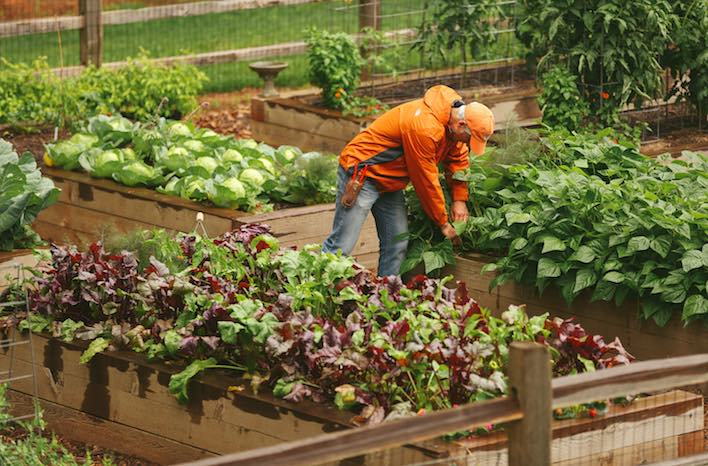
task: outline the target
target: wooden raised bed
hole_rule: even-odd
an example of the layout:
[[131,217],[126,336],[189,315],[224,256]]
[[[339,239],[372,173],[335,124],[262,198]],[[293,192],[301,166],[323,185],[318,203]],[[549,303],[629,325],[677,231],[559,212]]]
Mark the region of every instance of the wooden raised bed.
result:
[[472,295],[481,305],[489,308],[498,315],[512,305],[525,304],[528,312],[533,315],[549,312],[551,316],[556,316],[566,318],[574,316],[590,332],[603,335],[608,342],[618,336],[625,347],[638,359],[649,359],[680,356],[708,352],[708,329],[699,325],[683,326],[678,313],[661,329],[652,321],[639,320],[639,306],[636,300],[626,300],[620,308],[612,302],[600,301],[590,303],[590,293],[583,293],[568,307],[557,289],[550,287],[540,297],[535,288],[514,283],[507,283],[490,291],[489,284],[494,277],[493,273],[481,274],[481,267],[494,260],[481,255],[456,256],[456,264],[445,269],[444,274],[451,274],[458,280],[465,281]]
[[[39,396],[44,406],[50,410],[49,427],[61,433],[108,448],[142,457],[161,464],[171,464],[221,454],[251,449],[304,438],[349,427],[352,415],[330,407],[310,402],[292,403],[278,399],[267,393],[255,394],[234,377],[208,372],[190,384],[190,403],[181,406],[168,389],[170,375],[182,369],[161,363],[149,363],[142,355],[127,351],[99,354],[87,365],[79,364],[79,358],[86,345],[65,342],[35,333],[33,345],[38,367],[37,371]],[[15,375],[31,373],[30,345],[15,346],[13,369]],[[95,431],[93,424],[103,419],[122,425],[122,435],[99,435],[101,430]],[[26,394],[32,394],[32,379],[12,382],[11,389]],[[406,455],[422,461],[428,457],[425,449],[406,449]],[[0,352],[0,368],[8,367],[10,352],[6,349]],[[144,442],[129,446],[126,441],[138,439],[144,434]],[[71,422],[64,424],[67,413]],[[88,416],[88,423],[81,423]]]
[[[345,117],[338,111],[329,110],[317,105],[320,98],[319,88],[310,90],[290,92],[279,97],[269,98],[254,97],[251,101],[251,124],[253,137],[272,145],[291,144],[307,150],[329,151],[338,154],[352,138],[374,121],[376,117]],[[497,129],[504,128],[510,122],[522,126],[536,125],[541,115],[536,99],[537,92],[533,80],[517,79],[514,88],[485,86],[460,90],[461,96],[468,101],[477,100],[490,107],[495,116]],[[380,96],[385,103],[392,106],[420,97],[428,87],[437,84],[446,84],[459,88],[460,70],[447,70],[440,72],[426,72],[419,76],[394,79],[373,83],[374,92],[368,92],[367,87],[372,88],[367,82],[361,85],[364,94]],[[473,81],[475,76],[488,75],[486,81],[492,83],[494,73],[500,72],[508,74],[513,67],[520,71],[524,61],[516,60],[500,66],[496,64],[486,64],[468,68],[468,81]],[[402,87],[417,89],[415,93],[402,94],[397,90]]]
[[[329,151],[338,154],[350,140],[374,121],[376,117],[346,117],[341,112],[321,107],[320,89],[285,92],[281,96],[269,98],[255,97],[251,100],[251,124],[253,137],[272,145],[293,144],[306,150]],[[524,127],[539,125],[542,114],[536,99],[538,92],[534,81],[524,74],[524,62],[520,59],[502,64],[487,64],[469,68],[466,84],[473,84],[459,92],[466,101],[477,100],[489,106],[495,116],[497,130],[503,129],[509,124]],[[447,84],[459,90],[460,73],[459,69],[434,72],[422,72],[420,76],[390,79],[362,84],[360,89],[363,94],[376,96],[392,107],[406,101],[421,97],[427,88],[436,84]],[[696,127],[677,127],[668,115],[675,98],[666,101],[660,100],[646,103],[650,106],[661,107],[668,105],[661,129],[662,135],[657,139],[650,139],[642,143],[642,151],[651,157],[667,152],[677,156],[684,150],[708,150],[708,137]],[[512,68],[517,70],[521,78],[513,81],[514,85],[494,87],[493,75],[506,73],[507,79]],[[638,113],[630,103],[624,110],[630,113]],[[476,75],[487,76],[474,83]]]
[[[111,180],[93,178],[86,174],[50,168],[43,168],[44,175],[52,179],[61,192],[58,202],[40,213],[33,226],[43,239],[60,243],[86,244],[100,239],[112,231],[127,232],[136,229],[163,228],[172,231],[190,232],[195,229],[197,212],[203,212],[205,229],[213,237],[248,223],[265,223],[271,226],[274,235],[280,239],[283,246],[301,247],[306,244],[323,242],[331,230],[335,204],[327,204],[290,208],[257,215],[223,208],[211,207],[177,197],[161,194],[151,189],[126,187]],[[374,222],[371,216],[364,226],[358,243],[353,254],[364,265],[375,270],[378,260],[378,239]]]
[[[592,419],[588,418],[558,421],[553,422],[553,439],[551,445],[552,464],[560,466],[583,465],[631,466],[693,455],[704,451],[703,426],[703,400],[701,396],[681,390],[675,390],[669,392],[636,400],[627,407],[610,406],[606,415]],[[503,431],[491,435],[455,442],[457,449],[450,452],[452,457],[467,453],[462,464],[487,465],[508,464],[507,437]]]
[[[310,402],[294,404],[277,399],[266,393],[254,394],[235,378],[213,372],[204,374],[190,385],[190,402],[183,406],[168,392],[169,375],[180,370],[162,363],[148,363],[142,355],[124,351],[99,354],[87,365],[79,365],[79,357],[85,345],[65,342],[42,335],[35,335],[33,345],[38,364],[38,384],[40,400],[48,414],[49,427],[66,436],[141,457],[157,463],[167,464],[255,448],[308,437],[349,427],[351,414]],[[628,407],[612,407],[608,415],[595,418],[554,422],[554,464],[577,464],[589,457],[609,459],[605,465],[630,464],[611,460],[631,452],[633,458],[669,459],[703,451],[703,397],[678,391],[668,393],[639,400]],[[407,464],[443,457],[453,458],[463,454],[471,455],[453,464],[497,464],[496,459],[504,456],[504,435],[495,435],[450,443],[439,440],[389,450],[358,458],[356,464],[369,465],[399,464],[404,457]],[[32,371],[28,344],[15,347],[14,369],[18,375]],[[32,380],[13,382],[12,389],[25,394],[32,394]],[[6,349],[0,356],[0,368],[9,364],[9,354]],[[119,431],[111,433],[107,430],[117,422]]]
[[37,265],[37,259],[29,248],[7,252],[0,252],[0,292],[9,285],[15,282],[17,271],[16,267],[19,265],[32,267]]

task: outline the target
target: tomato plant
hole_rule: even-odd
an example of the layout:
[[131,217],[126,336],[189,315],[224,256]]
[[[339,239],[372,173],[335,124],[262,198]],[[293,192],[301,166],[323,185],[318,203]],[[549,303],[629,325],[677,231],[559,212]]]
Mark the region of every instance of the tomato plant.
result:
[[620,0],[520,0],[520,21],[517,27],[517,35],[528,49],[527,59],[542,66],[547,64],[568,63],[571,71],[575,74],[582,93],[590,106],[591,113],[604,127],[618,124],[618,111],[629,102],[641,104],[641,100],[656,97],[662,90],[660,57],[671,39],[670,34],[678,20],[667,0],[642,0],[627,2]]

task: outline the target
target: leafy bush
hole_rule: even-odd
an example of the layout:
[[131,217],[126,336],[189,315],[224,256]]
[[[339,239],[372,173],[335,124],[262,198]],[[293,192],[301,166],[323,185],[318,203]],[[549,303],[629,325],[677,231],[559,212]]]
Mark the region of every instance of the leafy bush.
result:
[[706,48],[706,37],[708,37],[708,0],[679,0],[673,2],[673,8],[679,20],[675,28],[672,32],[673,43],[666,52],[664,58],[664,63],[671,71],[674,82],[668,97],[676,96],[681,100],[687,100],[699,111],[699,117],[705,118],[708,108],[708,52]]
[[537,98],[543,114],[542,122],[552,128],[564,128],[570,131],[574,131],[580,129],[581,124],[590,111],[587,104],[583,99],[578,89],[575,75],[570,72],[565,68],[557,65],[544,73],[541,78],[542,91]]
[[32,154],[28,153],[18,156],[9,143],[0,138],[0,251],[9,251],[14,249],[29,248],[41,243],[40,237],[29,227],[39,212],[53,203],[58,199],[59,191],[50,179],[42,177]]
[[528,49],[527,59],[540,65],[568,63],[570,71],[575,74],[585,99],[590,105],[591,115],[598,118],[601,125],[610,126],[618,124],[618,111],[628,102],[640,103],[644,99],[655,97],[662,91],[661,68],[659,60],[670,40],[670,32],[673,28],[677,18],[672,12],[671,3],[666,0],[640,0],[629,2],[621,0],[523,0],[519,2],[521,9],[519,16],[521,20],[517,27],[517,36]]
[[23,64],[12,64],[4,60],[0,61],[0,123],[72,124],[87,117],[101,113],[121,113],[139,120],[145,120],[159,116],[178,118],[187,113],[196,106],[196,97],[206,79],[205,75],[194,66],[181,64],[164,66],[153,63],[146,57],[141,57],[116,70],[89,68],[76,78],[59,79],[50,69],[44,60],[38,60],[31,66]]
[[352,38],[347,33],[331,33],[326,31],[313,28],[307,31],[306,41],[308,48],[308,56],[310,79],[312,83],[322,89],[322,95],[325,106],[336,109],[343,109],[345,100],[350,97],[358,87],[363,60],[358,47]]
[[136,60],[130,60],[126,66],[113,70],[105,68],[89,68],[71,84],[76,87],[75,94],[90,116],[105,113],[119,113],[134,120],[145,121],[158,116],[178,119],[187,114],[197,106],[196,97],[207,77],[193,65],[179,64],[165,66],[156,64],[146,57],[142,57]]
[[24,122],[60,122],[64,107],[68,103],[61,97],[65,94],[60,91],[60,80],[54,75],[44,59],[38,59],[32,65],[22,64],[13,64],[0,57],[0,123],[9,123],[14,124]]
[[[446,281],[417,276],[406,285],[396,276],[381,278],[355,264],[352,258],[320,252],[319,246],[307,246],[301,250],[283,249],[263,225],[247,225],[214,239],[182,234],[175,240],[152,234],[171,244],[154,248],[158,256],[151,256],[143,269],[130,251],[106,252],[99,243],[82,252],[72,247],[52,247],[52,266],[35,279],[29,295],[32,321],[22,320],[18,326],[41,331],[49,329],[65,340],[80,339],[92,342],[81,358],[84,363],[102,351],[125,348],[146,354],[150,358],[180,360],[189,365],[170,379],[169,389],[182,402],[188,401],[188,382],[205,369],[225,368],[245,373],[253,391],[266,386],[274,395],[295,403],[307,399],[333,403],[341,409],[362,411],[359,422],[377,423],[390,414],[411,414],[420,409],[439,409],[507,393],[505,370],[510,342],[517,340],[537,341],[549,347],[556,376],[626,364],[632,359],[617,340],[606,344],[600,336],[590,335],[571,320],[548,319],[546,315],[529,317],[522,307],[512,306],[499,318],[480,308],[460,282],[455,290],[445,287]],[[171,256],[170,267],[157,257]]]
[[498,17],[502,12],[502,6],[497,0],[483,0],[472,2],[465,2],[457,0],[432,0],[426,7],[430,8],[430,13],[425,14],[419,27],[420,33],[420,40],[412,47],[421,51],[431,65],[439,61],[447,64],[449,52],[459,51],[464,63],[474,60],[489,58],[488,52],[498,39],[497,27],[490,18]]
[[[653,160],[641,155],[635,147],[616,143],[605,133],[594,135],[573,135],[561,132],[551,134],[541,140],[548,156],[530,163],[502,166],[485,163],[484,158],[472,160],[466,179],[470,187],[470,220],[459,228],[465,250],[495,254],[500,258],[486,270],[499,272],[491,286],[496,286],[510,280],[536,286],[541,292],[549,285],[557,286],[566,300],[571,303],[583,290],[591,290],[593,300],[614,300],[619,305],[629,296],[639,298],[642,308],[641,316],[663,326],[678,312],[685,323],[708,320],[708,238],[705,209],[708,204],[708,158],[704,155],[684,152],[684,160]],[[442,267],[451,258],[451,245],[447,255],[443,246],[426,246],[423,240],[411,246],[410,266],[422,261],[427,251],[429,263]],[[420,238],[432,238],[433,228],[422,224],[423,219],[413,213],[412,231]]]

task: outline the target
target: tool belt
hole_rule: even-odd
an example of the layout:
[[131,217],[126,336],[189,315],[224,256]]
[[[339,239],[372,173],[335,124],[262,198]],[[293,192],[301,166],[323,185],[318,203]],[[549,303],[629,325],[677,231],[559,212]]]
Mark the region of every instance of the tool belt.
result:
[[363,186],[368,168],[368,166],[364,166],[360,173],[358,170],[358,166],[355,164],[353,171],[353,175],[347,183],[343,194],[341,198],[341,203],[345,208],[349,208],[353,207]]

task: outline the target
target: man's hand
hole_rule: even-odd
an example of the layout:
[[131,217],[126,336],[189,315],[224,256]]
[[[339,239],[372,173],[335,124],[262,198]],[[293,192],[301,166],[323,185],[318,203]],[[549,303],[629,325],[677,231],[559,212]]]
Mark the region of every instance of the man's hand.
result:
[[453,201],[452,205],[451,214],[452,221],[460,221],[464,222],[468,220],[469,216],[469,212],[465,201]]
[[452,242],[454,246],[461,246],[461,238],[457,234],[457,233],[451,224],[447,223],[441,227],[441,231],[446,238]]

